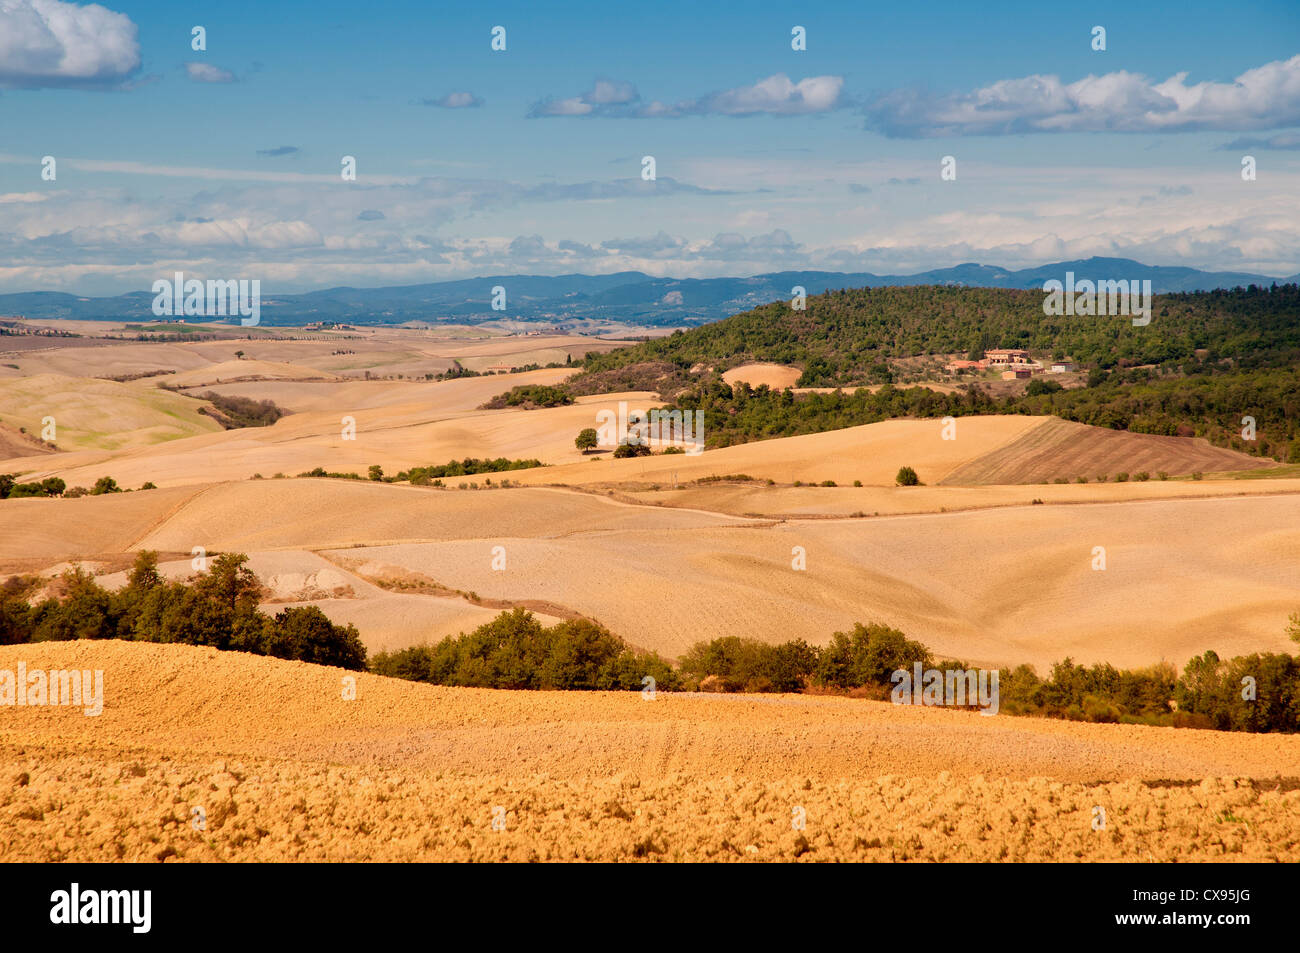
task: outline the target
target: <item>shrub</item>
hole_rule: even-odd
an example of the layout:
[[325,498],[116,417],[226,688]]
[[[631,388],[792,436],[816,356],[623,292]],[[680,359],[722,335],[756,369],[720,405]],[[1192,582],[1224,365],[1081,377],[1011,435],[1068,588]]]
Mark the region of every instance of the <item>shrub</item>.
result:
[[121,492],[121,489],[113,478],[106,476],[101,476],[95,483],[90,492],[91,495],[101,495],[111,493]]
[[817,651],[802,640],[773,645],[753,639],[730,636],[696,644],[678,661],[678,667],[688,683],[703,689],[728,692],[797,692],[805,687],[816,665]]
[[214,406],[210,408],[204,407],[199,410],[214,418],[227,430],[249,427],[261,427],[273,424],[284,415],[284,411],[279,408],[270,400],[255,400],[243,397],[207,392],[200,397]]
[[899,470],[896,476],[896,483],[900,486],[914,486],[921,485],[916,472],[911,466],[903,466]]
[[588,619],[567,620],[547,629],[528,611],[517,609],[503,613],[470,633],[393,653],[378,653],[369,665],[375,673],[446,685],[523,689],[642,689],[642,680],[647,674],[655,679],[657,688],[673,689],[678,680],[670,665],[655,654],[638,654],[602,626]]
[[857,623],[851,633],[836,632],[819,654],[814,677],[818,684],[847,689],[871,685],[886,686],[893,671],[903,668],[910,669],[916,661],[928,666],[931,660],[930,652],[921,643],[908,640],[901,631],[878,623],[863,624]]
[[623,443],[618,446],[613,453],[613,457],[617,459],[645,456],[649,456],[651,451],[649,446],[638,444]]

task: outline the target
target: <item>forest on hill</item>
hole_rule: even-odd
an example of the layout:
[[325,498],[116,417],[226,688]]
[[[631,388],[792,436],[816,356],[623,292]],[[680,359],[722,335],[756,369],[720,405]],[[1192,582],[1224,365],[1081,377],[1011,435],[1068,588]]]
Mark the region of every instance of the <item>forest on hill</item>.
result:
[[[1215,444],[1282,461],[1300,462],[1300,284],[1156,295],[1150,324],[1136,327],[1129,316],[1045,316],[1041,291],[931,286],[838,290],[807,298],[806,310],[795,310],[782,300],[715,323],[603,354],[587,354],[582,372],[558,389],[577,395],[653,387],[676,408],[703,410],[708,447],[842,428],[897,417],[1005,413],[1050,414],[1081,423],[1142,433],[1205,437]],[[1066,389],[1050,379],[1034,379],[1024,393],[996,398],[970,383],[951,396],[922,387],[896,388],[890,359],[959,353],[977,357],[992,347],[1021,348],[1052,359],[1071,358],[1087,372],[1086,386]],[[723,383],[721,372],[752,361],[800,365],[799,387],[844,387],[843,393],[797,394]],[[1254,417],[1255,440],[1242,438],[1244,417]],[[854,389],[871,384],[890,385],[874,394]]]
[[808,298],[804,310],[794,310],[788,301],[774,302],[711,324],[603,354],[587,354],[584,370],[595,374],[649,362],[668,362],[684,370],[702,362],[720,371],[749,362],[797,364],[805,370],[797,386],[845,386],[888,382],[890,372],[885,359],[956,353],[981,355],[986,348],[1021,348],[1072,359],[1090,368],[1106,369],[1193,362],[1220,369],[1293,366],[1300,360],[1300,285],[1288,284],[1154,296],[1151,324],[1136,327],[1128,316],[1045,316],[1043,291],[937,286],[884,287],[834,290]]

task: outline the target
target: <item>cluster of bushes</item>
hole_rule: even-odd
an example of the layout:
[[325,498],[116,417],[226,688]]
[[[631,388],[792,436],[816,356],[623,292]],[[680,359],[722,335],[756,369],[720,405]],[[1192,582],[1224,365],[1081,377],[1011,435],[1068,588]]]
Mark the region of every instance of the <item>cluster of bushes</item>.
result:
[[[999,670],[1000,711],[1009,714],[1035,715],[1081,721],[1127,723],[1262,732],[1300,732],[1300,657],[1271,653],[1240,656],[1224,662],[1212,651],[1190,661],[1180,676],[1169,663],[1136,670],[1120,670],[1105,662],[1085,668],[1068,658],[1054,665],[1048,678],[1040,678],[1030,665]],[[776,691],[835,690],[888,698],[892,672],[920,663],[925,669],[964,670],[970,666],[954,659],[937,663],[924,645],[885,625],[856,625],[850,633],[836,632],[827,646],[816,648],[800,640],[774,645],[734,636],[697,644],[677,662],[685,687],[721,691],[769,692]]]
[[480,372],[468,369],[461,365],[459,361],[453,360],[453,364],[448,370],[436,374],[430,373],[426,374],[426,379],[430,379],[440,381],[482,376]]
[[514,689],[551,689],[596,690],[642,689],[644,676],[654,677],[657,688],[674,689],[680,683],[671,666],[656,654],[637,653],[601,625],[586,619],[567,620],[546,628],[528,611],[516,608],[466,634],[446,638],[434,645],[418,646],[390,653],[380,653],[371,658],[370,670],[378,674],[443,685]]
[[[38,482],[16,483],[16,474],[0,474],[0,498],[51,497],[77,498],[88,495],[101,495],[109,493],[130,492],[122,489],[112,477],[106,476],[100,477],[91,488],[79,487],[68,488],[64,480],[56,477],[47,478]],[[141,490],[157,489],[153,482],[147,482],[140,487]]]
[[[579,618],[546,629],[527,610],[515,609],[467,634],[438,643],[374,656],[369,667],[378,674],[446,685],[523,689],[640,689],[643,676],[652,675],[658,688],[728,692],[835,692],[882,699],[889,698],[894,671],[914,668],[967,671],[971,666],[956,660],[937,661],[926,646],[894,628],[878,623],[856,624],[851,631],[834,633],[826,646],[815,647],[800,639],[776,645],[733,635],[695,644],[672,667],[657,655],[633,652],[622,640],[594,622]],[[1135,670],[1120,670],[1109,664],[1077,665],[1069,658],[1055,664],[1046,679],[1027,664],[998,671],[1000,712],[1095,722],[1116,722],[1262,732],[1300,732],[1300,658],[1281,654],[1257,654],[1224,661],[1211,651],[1189,662],[1181,676],[1168,663]],[[1292,634],[1300,641],[1300,618],[1292,620]]]
[[209,570],[190,583],[166,582],[158,572],[156,552],[140,552],[124,587],[113,593],[98,584],[92,576],[78,569],[66,572],[60,580],[61,593],[32,604],[26,598],[42,584],[37,577],[13,577],[0,588],[0,645],[59,640],[114,638],[141,641],[199,645],[362,670],[367,656],[355,626],[336,626],[315,606],[289,607],[272,617],[258,609],[261,587],[242,554],[223,554],[213,559]]
[[907,639],[901,631],[878,623],[858,624],[849,632],[835,632],[827,646],[817,648],[800,639],[775,645],[732,635],[696,644],[677,661],[682,681],[687,688],[728,692],[799,692],[811,689],[850,692],[884,698],[890,685],[889,674],[898,669],[910,669],[915,661],[930,667],[932,659],[924,644]]
[[536,459],[522,459],[512,460],[502,457],[493,459],[464,458],[463,460],[454,460],[442,465],[423,467],[414,467],[407,471],[402,471],[392,477],[381,477],[387,482],[397,482],[408,481],[415,485],[427,485],[436,479],[465,476],[486,473],[493,473],[535,468],[543,465],[541,461]]
[[568,405],[574,403],[574,397],[565,388],[546,385],[520,385],[503,394],[497,396],[483,405],[481,409],[501,409],[507,407],[521,407],[525,409],[534,409]]
[[206,413],[218,421],[226,430],[242,428],[270,426],[284,415],[284,411],[269,400],[256,400],[243,397],[207,392],[200,397],[212,404],[213,408],[202,408],[200,412]]
[[[360,480],[364,478],[361,475],[352,471],[347,472],[327,471],[322,467],[318,466],[308,471],[302,471],[296,475],[300,478],[322,478],[345,479]],[[282,475],[276,474],[277,479]],[[254,478],[259,478],[256,474]]]
[[16,483],[16,474],[0,474],[0,499],[11,498],[38,497],[54,497],[63,495],[67,484],[60,478],[47,478],[41,481],[22,483]]

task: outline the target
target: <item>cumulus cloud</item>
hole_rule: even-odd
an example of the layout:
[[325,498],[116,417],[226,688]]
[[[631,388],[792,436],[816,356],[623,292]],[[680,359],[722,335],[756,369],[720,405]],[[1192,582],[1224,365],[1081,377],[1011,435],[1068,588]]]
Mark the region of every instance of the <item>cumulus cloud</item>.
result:
[[420,105],[434,107],[453,109],[464,108],[477,108],[483,104],[483,100],[471,92],[463,91],[454,91],[438,98],[424,98],[419,101]]
[[600,244],[603,249],[639,258],[665,258],[679,256],[686,243],[661,230],[656,235],[648,237],[618,238],[609,239]]
[[846,104],[842,97],[843,78],[838,76],[811,77],[795,82],[781,72],[749,85],[707,94],[699,98],[670,103],[643,100],[635,86],[627,82],[598,79],[590,90],[572,98],[548,98],[534,102],[527,112],[528,118],[574,117],[599,118],[677,118],[693,115],[751,116],[756,115],[803,115],[829,112]]
[[1300,55],[1248,70],[1229,83],[1211,82],[1187,83],[1188,72],[1180,72],[1160,83],[1128,70],[1087,77],[1068,84],[1053,74],[1001,80],[970,92],[939,95],[915,88],[880,93],[864,106],[867,127],[896,138],[925,138],[950,136],[1099,131],[1149,133],[1214,130],[1261,130],[1300,125],[1300,59]]
[[136,25],[125,15],[96,4],[82,6],[57,0],[4,0],[0,5],[0,86],[28,88],[67,86],[111,87],[119,84],[138,69],[141,61]]
[[739,233],[718,233],[712,241],[699,248],[697,252],[700,256],[717,260],[739,261],[756,259],[777,262],[786,262],[800,257],[802,247],[785,229],[776,229],[768,233],[747,238]]
[[190,62],[185,67],[188,77],[195,82],[224,84],[236,82],[236,77],[232,72],[206,63]]

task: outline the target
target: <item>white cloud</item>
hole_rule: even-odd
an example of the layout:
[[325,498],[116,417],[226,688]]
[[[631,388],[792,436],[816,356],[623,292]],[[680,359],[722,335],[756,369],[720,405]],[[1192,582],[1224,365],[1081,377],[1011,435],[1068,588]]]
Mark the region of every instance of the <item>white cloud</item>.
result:
[[692,112],[738,116],[760,114],[783,115],[798,115],[830,111],[838,106],[844,78],[837,76],[810,77],[794,83],[784,74],[776,74],[749,86],[744,86],[707,96],[698,102]]
[[528,111],[529,118],[570,117],[647,118],[678,118],[691,115],[803,115],[827,112],[846,105],[841,97],[843,78],[838,76],[816,76],[794,82],[786,74],[778,73],[752,84],[670,104],[657,101],[645,102],[631,83],[598,79],[590,90],[578,96],[560,99],[548,98],[535,102]]
[[919,138],[972,135],[1099,131],[1151,133],[1208,130],[1262,130],[1300,125],[1300,59],[1300,55],[1248,70],[1229,83],[1207,82],[1188,84],[1186,71],[1156,83],[1141,74],[1119,71],[1066,84],[1053,74],[1001,80],[970,92],[938,96],[916,89],[897,90],[877,96],[865,106],[868,126],[892,137]]
[[95,4],[82,6],[57,0],[0,0],[0,86],[30,88],[64,86],[111,86],[120,83],[138,69],[141,61],[136,25],[125,15]]
[[452,109],[467,108],[477,108],[483,104],[483,100],[470,91],[454,91],[438,98],[427,98],[420,100],[420,105]]
[[190,62],[185,65],[186,72],[192,81],[206,83],[232,83],[236,81],[235,75],[229,71],[206,63]]

